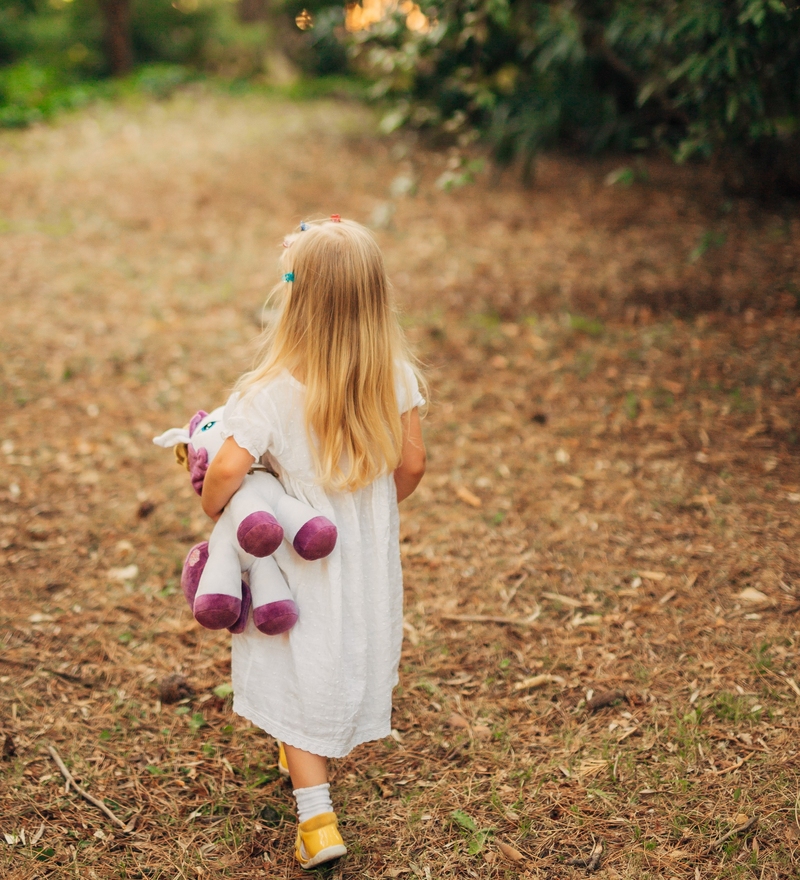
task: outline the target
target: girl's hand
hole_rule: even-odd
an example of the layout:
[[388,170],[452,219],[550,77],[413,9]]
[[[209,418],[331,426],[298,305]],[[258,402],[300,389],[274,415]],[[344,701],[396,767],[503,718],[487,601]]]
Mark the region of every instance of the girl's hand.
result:
[[202,494],[202,506],[204,511],[216,523],[230,499],[240,486],[255,460],[251,454],[239,446],[231,436],[224,441],[222,446],[211,462],[205,476]]
[[401,501],[413,493],[425,473],[426,467],[426,452],[424,444],[418,408],[414,408],[402,415],[403,431],[403,442],[401,463],[394,472],[394,478],[397,490],[397,501]]

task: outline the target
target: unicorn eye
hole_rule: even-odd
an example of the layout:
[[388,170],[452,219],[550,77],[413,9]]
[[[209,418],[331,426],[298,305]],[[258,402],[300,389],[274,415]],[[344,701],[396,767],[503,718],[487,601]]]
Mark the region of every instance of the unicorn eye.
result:
[[211,421],[206,424],[201,428],[201,432],[204,432],[212,428],[216,423],[216,421]]

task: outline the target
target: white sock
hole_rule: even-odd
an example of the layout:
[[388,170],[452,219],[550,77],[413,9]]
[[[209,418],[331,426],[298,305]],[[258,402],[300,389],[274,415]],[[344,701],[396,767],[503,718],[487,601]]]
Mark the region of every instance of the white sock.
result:
[[330,796],[330,783],[325,783],[310,787],[293,790],[297,805],[298,823],[302,823],[322,813],[333,811],[332,802]]

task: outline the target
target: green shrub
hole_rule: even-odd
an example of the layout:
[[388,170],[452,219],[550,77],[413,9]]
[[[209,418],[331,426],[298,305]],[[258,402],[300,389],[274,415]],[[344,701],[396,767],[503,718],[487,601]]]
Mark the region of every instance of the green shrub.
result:
[[800,11],[780,0],[616,0],[608,3],[567,1],[518,3],[507,0],[446,0],[439,6],[421,4],[432,25],[426,33],[410,31],[399,10],[367,31],[355,32],[348,40],[353,65],[374,80],[374,94],[393,102],[384,124],[387,130],[403,125],[426,128],[463,144],[480,137],[487,141],[499,163],[521,160],[523,174],[530,176],[536,151],[555,142],[587,149],[664,147],[680,162],[694,156],[718,156],[733,169],[753,160],[763,166],[780,166],[769,173],[800,190],[798,135],[800,96]]

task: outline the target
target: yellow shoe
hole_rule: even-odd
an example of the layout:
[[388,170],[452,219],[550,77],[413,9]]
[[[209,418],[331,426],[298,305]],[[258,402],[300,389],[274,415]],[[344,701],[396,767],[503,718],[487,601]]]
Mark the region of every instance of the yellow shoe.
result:
[[281,776],[285,778],[290,778],[290,773],[287,759],[284,747],[282,742],[279,742],[278,770]]
[[338,829],[336,813],[326,812],[313,817],[298,825],[295,855],[302,868],[307,870],[345,855],[347,851]]

